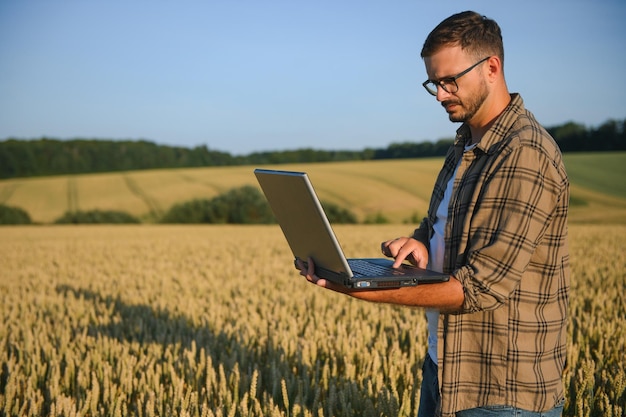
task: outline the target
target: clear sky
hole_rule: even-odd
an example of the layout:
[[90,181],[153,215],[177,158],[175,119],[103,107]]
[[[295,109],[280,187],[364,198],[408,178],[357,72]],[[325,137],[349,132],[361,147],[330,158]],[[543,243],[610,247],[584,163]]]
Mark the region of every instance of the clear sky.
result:
[[176,1],[152,0],[0,0],[0,138],[55,138],[144,139],[164,144],[190,147],[200,145],[234,154],[308,147],[320,149],[357,149],[385,147],[394,142],[435,140],[452,137],[458,125],[450,123],[444,110],[420,85],[427,77],[419,54],[426,35],[442,20],[455,12],[471,9],[497,20],[502,29],[505,47],[505,74],[510,90],[521,93],[526,105],[546,127],[573,121],[593,128],[610,119],[626,119],[626,0],[427,1],[389,0],[231,0]]

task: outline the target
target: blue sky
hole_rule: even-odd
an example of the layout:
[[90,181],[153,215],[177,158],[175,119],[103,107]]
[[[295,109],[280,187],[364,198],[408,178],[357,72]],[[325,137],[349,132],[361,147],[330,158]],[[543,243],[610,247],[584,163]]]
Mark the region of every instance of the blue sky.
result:
[[527,106],[546,127],[573,121],[594,128],[609,119],[626,119],[626,3],[622,0],[525,1],[521,2],[490,1],[318,0],[313,1],[245,0],[200,1],[122,0],[0,0],[0,138],[57,138],[144,139],[164,144],[190,147],[200,145],[234,154],[308,147],[323,149],[358,149],[384,147],[394,142],[435,140],[453,135],[457,125],[450,123],[444,110],[420,85],[427,76],[419,53],[425,37],[436,24],[453,13],[470,9],[495,19],[502,28],[505,47],[505,74],[510,90],[521,93]]

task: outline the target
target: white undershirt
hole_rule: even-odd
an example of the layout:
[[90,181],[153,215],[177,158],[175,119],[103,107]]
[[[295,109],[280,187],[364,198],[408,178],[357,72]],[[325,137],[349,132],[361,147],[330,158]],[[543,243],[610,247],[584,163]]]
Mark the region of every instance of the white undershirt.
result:
[[[430,242],[429,264],[428,268],[437,272],[443,272],[443,264],[445,248],[444,236],[446,223],[448,219],[448,209],[453,189],[454,181],[456,177],[460,162],[460,159],[454,173],[448,182],[444,194],[443,198],[437,210],[435,222],[433,226],[434,232]],[[426,314],[428,325],[428,354],[435,364],[438,364],[437,341],[437,334],[439,314],[438,310],[432,309],[427,309]],[[465,146],[465,152],[474,148],[476,144]]]

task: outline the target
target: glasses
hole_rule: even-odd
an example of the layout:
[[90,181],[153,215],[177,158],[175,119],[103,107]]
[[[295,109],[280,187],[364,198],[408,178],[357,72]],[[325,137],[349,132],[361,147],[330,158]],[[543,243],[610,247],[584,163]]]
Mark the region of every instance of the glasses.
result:
[[422,84],[425,89],[433,96],[437,96],[438,90],[438,86],[448,93],[453,94],[458,91],[458,86],[456,80],[469,72],[480,64],[484,62],[491,57],[489,56],[482,59],[468,68],[454,76],[450,77],[443,78],[438,80],[427,80]]

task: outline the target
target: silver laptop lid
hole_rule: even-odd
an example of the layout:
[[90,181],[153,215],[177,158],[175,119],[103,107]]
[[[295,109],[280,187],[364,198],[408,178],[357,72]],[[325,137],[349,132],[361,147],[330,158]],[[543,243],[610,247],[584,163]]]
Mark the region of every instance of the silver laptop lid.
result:
[[275,170],[255,169],[254,173],[276,217],[295,258],[299,258],[306,262],[309,256],[315,259],[315,266],[352,278],[353,274],[318,198],[306,173]]

